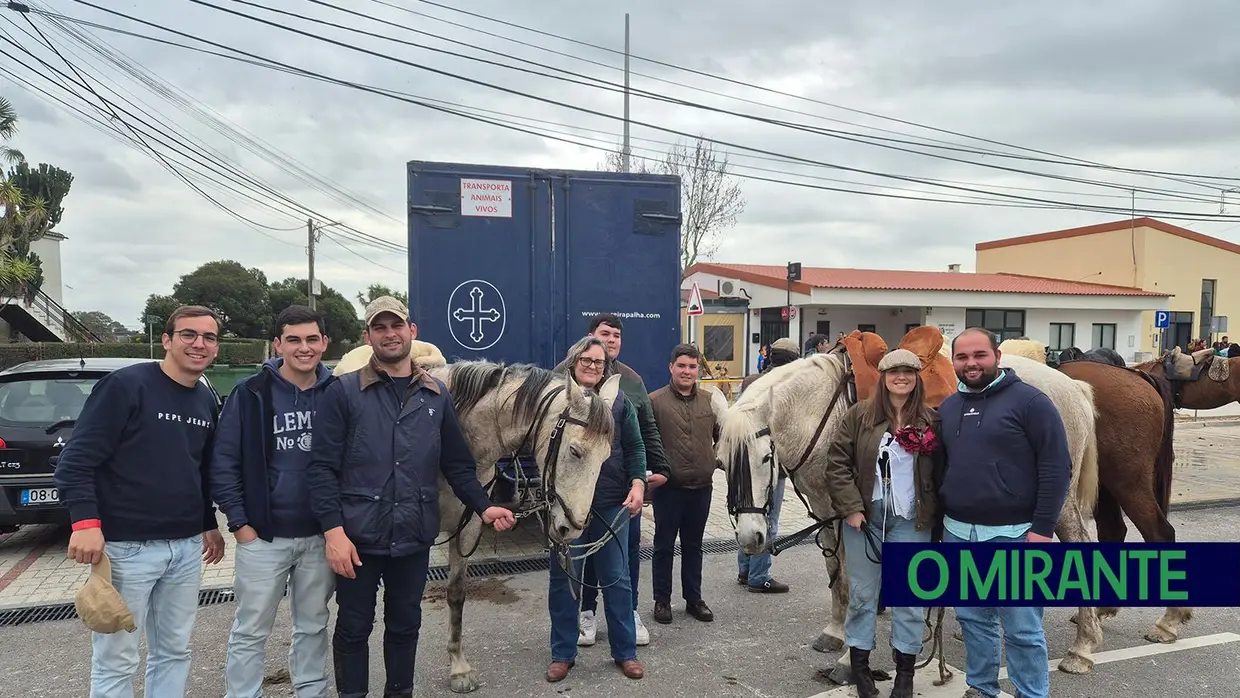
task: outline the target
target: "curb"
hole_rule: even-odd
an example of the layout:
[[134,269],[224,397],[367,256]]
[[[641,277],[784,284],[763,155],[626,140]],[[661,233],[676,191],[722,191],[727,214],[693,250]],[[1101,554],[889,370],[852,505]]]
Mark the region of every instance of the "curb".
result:
[[1188,421],[1178,421],[1175,425],[1176,430],[1188,428],[1191,429],[1213,427],[1225,427],[1240,426],[1240,419],[1230,418],[1225,419]]
[[1171,503],[1169,507],[1169,512],[1185,512],[1224,508],[1228,508],[1240,506],[1240,497],[1233,497],[1231,498],[1225,498],[1209,500],[1198,500],[1179,503]]

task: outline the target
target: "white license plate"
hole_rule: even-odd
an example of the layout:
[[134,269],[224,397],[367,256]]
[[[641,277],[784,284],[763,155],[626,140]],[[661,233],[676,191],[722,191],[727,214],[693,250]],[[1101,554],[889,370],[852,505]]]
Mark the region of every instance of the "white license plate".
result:
[[58,489],[54,487],[49,488],[42,488],[24,489],[20,491],[21,504],[25,506],[49,504],[55,504],[59,502]]

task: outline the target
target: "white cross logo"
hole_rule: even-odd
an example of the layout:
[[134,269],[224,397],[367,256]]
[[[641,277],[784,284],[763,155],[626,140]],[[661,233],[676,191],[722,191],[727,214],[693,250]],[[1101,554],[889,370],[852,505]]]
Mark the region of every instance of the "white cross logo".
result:
[[430,416],[433,416],[435,412],[435,409],[433,408],[428,408],[428,412]]

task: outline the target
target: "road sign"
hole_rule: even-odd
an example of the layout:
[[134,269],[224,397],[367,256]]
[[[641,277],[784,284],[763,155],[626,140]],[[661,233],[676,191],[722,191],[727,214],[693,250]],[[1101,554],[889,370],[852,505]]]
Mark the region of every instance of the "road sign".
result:
[[700,316],[704,314],[704,307],[700,290],[698,283],[694,281],[688,300],[686,312],[687,316]]
[[786,306],[781,309],[781,320],[787,321],[796,317],[796,307],[791,307]]
[[1169,327],[1169,311],[1159,310],[1155,312],[1155,328],[1160,329],[1164,329]]
[[1215,316],[1211,318],[1211,333],[1228,332],[1228,316]]

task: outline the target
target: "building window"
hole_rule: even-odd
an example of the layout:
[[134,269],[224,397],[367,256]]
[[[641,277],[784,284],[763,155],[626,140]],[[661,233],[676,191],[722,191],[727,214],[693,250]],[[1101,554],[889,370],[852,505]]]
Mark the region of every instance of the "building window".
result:
[[1115,342],[1116,328],[1116,324],[1112,323],[1095,323],[1092,327],[1092,348],[1105,348],[1114,350],[1116,347]]
[[1213,340],[1213,336],[1211,319],[1214,315],[1215,309],[1216,280],[1210,279],[1202,279],[1199,324],[1199,338],[1208,343]]
[[876,325],[872,324],[859,324],[857,330],[863,332],[876,333]]
[[728,325],[704,326],[703,336],[704,340],[703,344],[704,348],[703,354],[705,361],[734,361],[734,326]]
[[1021,310],[989,309],[966,309],[966,328],[980,327],[988,330],[998,336],[1000,341],[1017,338],[1025,335],[1025,311]]
[[1050,323],[1049,349],[1056,351],[1067,349],[1075,345],[1075,323]]

